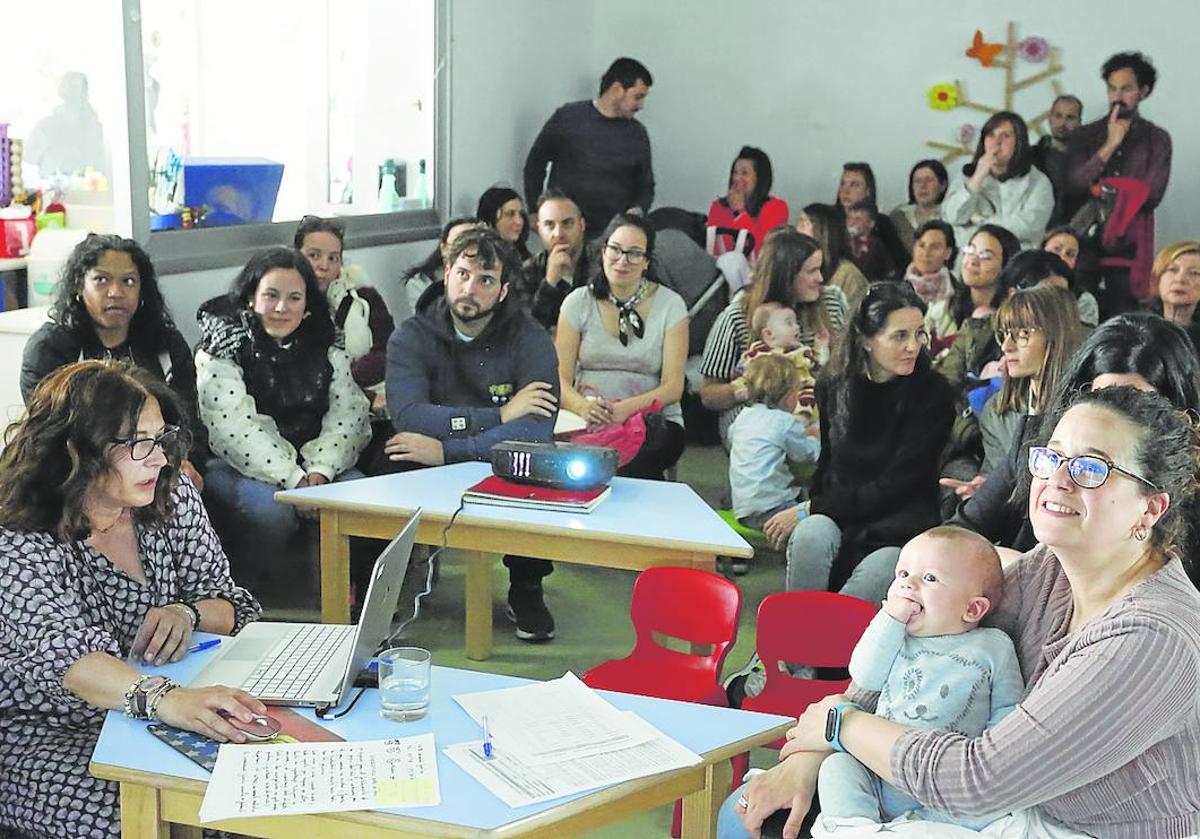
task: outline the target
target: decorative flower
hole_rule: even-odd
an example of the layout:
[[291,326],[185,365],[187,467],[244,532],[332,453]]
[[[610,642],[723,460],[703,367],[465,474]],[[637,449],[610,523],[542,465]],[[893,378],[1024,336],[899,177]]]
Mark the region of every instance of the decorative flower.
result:
[[927,91],[928,103],[929,107],[936,110],[947,111],[954,109],[958,104],[958,89],[956,84],[948,83],[940,83],[933,86]]
[[1049,53],[1049,47],[1047,41],[1043,38],[1039,36],[1031,36],[1022,40],[1018,46],[1018,52],[1021,58],[1032,63],[1041,63],[1046,59]]
[[966,146],[971,144],[975,138],[976,134],[976,126],[970,123],[963,123],[958,130],[958,139],[961,144]]

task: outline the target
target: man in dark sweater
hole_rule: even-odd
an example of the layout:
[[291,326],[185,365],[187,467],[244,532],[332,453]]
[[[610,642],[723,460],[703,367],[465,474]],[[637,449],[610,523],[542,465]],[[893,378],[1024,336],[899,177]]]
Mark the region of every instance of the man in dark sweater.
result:
[[1050,133],[1041,137],[1032,150],[1034,164],[1050,179],[1054,192],[1055,206],[1047,227],[1052,228],[1065,224],[1070,220],[1067,202],[1065,202],[1067,145],[1070,139],[1080,126],[1083,108],[1081,100],[1072,94],[1063,94],[1056,97],[1052,104],[1048,119]]
[[585,222],[579,207],[573,199],[556,188],[552,188],[543,193],[537,204],[537,226],[544,248],[542,252],[530,258],[523,267],[522,291],[534,318],[549,330],[556,325],[563,301],[570,292],[588,282],[590,268],[585,240]]
[[[477,228],[460,235],[447,255],[444,281],[430,286],[418,301],[416,314],[400,324],[388,342],[386,389],[389,411],[397,433],[388,440],[384,450],[398,469],[489,459],[491,445],[504,440],[551,441],[559,394],[557,358],[550,334],[516,306],[507,305],[511,282],[520,270],[509,245],[491,228]],[[510,572],[509,615],[517,624],[516,637],[532,643],[554,638],[554,621],[543,600],[542,578],[553,571],[550,561],[508,555],[503,559]]]
[[[1105,264],[1101,273],[1105,288],[1101,303],[1101,319],[1135,308],[1136,298],[1149,296],[1150,271],[1154,253],[1154,211],[1163,198],[1170,175],[1172,144],[1170,133],[1141,116],[1140,103],[1152,94],[1158,76],[1154,66],[1139,52],[1114,54],[1103,66],[1101,73],[1106,82],[1109,110],[1105,116],[1077,130],[1068,147],[1067,172],[1068,200],[1078,207],[1095,197],[1095,189],[1110,179],[1119,179],[1110,185],[1116,192],[1115,206],[1108,222],[1121,221],[1121,232],[1115,236],[1110,229],[1097,242],[1104,257],[1126,258],[1127,266]],[[1122,188],[1121,179],[1136,182],[1137,190]]]
[[601,79],[598,98],[569,103],[557,109],[540,131],[531,148],[524,167],[525,196],[529,205],[536,205],[543,191],[547,164],[551,165],[548,186],[558,188],[574,198],[584,215],[589,239],[599,234],[615,214],[634,208],[647,212],[654,198],[654,183],[648,134],[634,116],[643,108],[653,78],[646,67],[633,58],[618,58]]

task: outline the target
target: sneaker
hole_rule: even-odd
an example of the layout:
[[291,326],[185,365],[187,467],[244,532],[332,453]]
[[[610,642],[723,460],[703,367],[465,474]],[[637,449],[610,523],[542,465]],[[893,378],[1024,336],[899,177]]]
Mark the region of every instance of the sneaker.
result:
[[730,707],[740,708],[746,696],[758,696],[765,684],[765,676],[764,665],[756,652],[748,661],[746,665],[726,678],[723,685],[726,691]]
[[547,642],[555,637],[555,622],[544,601],[542,585],[538,585],[530,587],[510,586],[507,600],[506,615],[516,626],[515,634],[518,639],[532,643]]

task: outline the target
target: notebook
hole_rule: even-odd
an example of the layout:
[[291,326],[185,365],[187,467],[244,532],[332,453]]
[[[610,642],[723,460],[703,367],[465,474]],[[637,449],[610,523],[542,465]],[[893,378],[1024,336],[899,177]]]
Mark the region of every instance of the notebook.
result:
[[356,677],[391,634],[392,621],[410,558],[421,513],[419,508],[376,560],[358,624],[354,626],[259,621],[248,625],[193,679],[189,686],[224,685],[243,688],[267,704],[321,707],[339,705],[350,690]]
[[467,489],[462,496],[465,502],[493,505],[572,512],[589,513],[611,494],[611,486],[584,490],[566,490],[509,481],[498,476],[490,476]]
[[[197,733],[176,728],[160,723],[153,723],[147,726],[148,732],[210,772],[215,764],[220,743]],[[340,742],[344,738],[287,708],[277,708],[268,715],[280,724],[280,734],[265,743],[322,742]]]

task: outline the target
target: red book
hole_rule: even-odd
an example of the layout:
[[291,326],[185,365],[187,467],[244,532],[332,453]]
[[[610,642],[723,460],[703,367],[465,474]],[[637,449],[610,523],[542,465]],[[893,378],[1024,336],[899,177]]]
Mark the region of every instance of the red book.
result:
[[609,495],[612,489],[608,486],[583,490],[556,489],[537,485],[513,482],[497,476],[490,476],[466,490],[463,496],[464,501],[474,503],[560,511],[589,513]]

